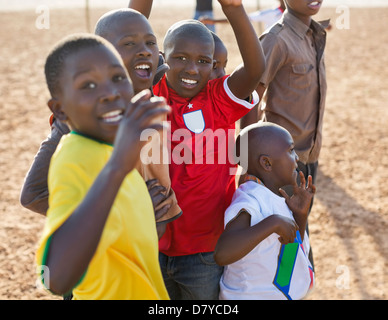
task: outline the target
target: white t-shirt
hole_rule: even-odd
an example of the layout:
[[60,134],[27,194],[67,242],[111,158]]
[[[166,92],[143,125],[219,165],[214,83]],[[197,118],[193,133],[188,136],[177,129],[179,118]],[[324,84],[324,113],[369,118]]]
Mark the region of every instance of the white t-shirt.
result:
[[282,16],[283,12],[279,7],[278,8],[252,12],[252,13],[248,14],[248,16],[251,22],[263,22],[265,27],[265,29],[267,29],[277,22]]
[[[285,246],[278,241],[279,235],[273,233],[259,244],[249,253],[240,260],[226,266],[220,281],[220,300],[262,300],[303,299],[314,284],[314,274],[308,258],[309,242],[306,232],[302,245],[300,240]],[[231,204],[225,212],[225,225],[236,217],[241,209],[245,209],[251,216],[251,226],[255,225],[272,214],[279,214],[293,219],[292,213],[285,202],[284,198],[278,196],[262,185],[252,181],[247,181],[236,190]]]

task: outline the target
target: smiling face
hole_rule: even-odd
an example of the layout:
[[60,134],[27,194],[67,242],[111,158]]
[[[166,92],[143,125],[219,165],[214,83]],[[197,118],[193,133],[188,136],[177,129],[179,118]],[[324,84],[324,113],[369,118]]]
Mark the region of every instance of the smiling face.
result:
[[120,53],[133,84],[135,94],[145,89],[151,88],[158,64],[159,55],[159,51],[156,38],[148,21],[142,14],[127,11],[119,14],[113,19],[109,25],[109,29],[101,35],[115,46],[116,50]]
[[311,16],[312,16],[318,13],[321,7],[323,0],[285,0],[287,9],[288,11],[301,20],[307,25],[310,25],[311,20]]
[[119,123],[125,110],[133,96],[133,89],[124,66],[118,55],[104,45],[99,45],[94,47],[80,50],[67,56],[64,65],[63,72],[59,79],[59,83],[60,89],[53,100],[55,102],[54,115],[61,120],[66,120],[72,130],[91,137],[97,140],[109,143],[113,143]]
[[[197,26],[194,24],[192,29],[193,33],[184,32],[171,34],[165,40],[164,51],[166,62],[170,68],[166,75],[168,85],[172,88],[182,97],[191,98],[198,94],[206,85],[212,72],[213,64],[214,42],[210,32],[203,26]],[[202,30],[203,27],[207,30]]]

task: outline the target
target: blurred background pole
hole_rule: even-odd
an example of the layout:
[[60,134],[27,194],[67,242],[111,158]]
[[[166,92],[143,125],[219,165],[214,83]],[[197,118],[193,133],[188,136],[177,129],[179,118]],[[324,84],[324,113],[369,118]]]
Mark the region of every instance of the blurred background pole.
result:
[[[262,34],[264,30],[263,23],[259,22],[257,24],[258,30],[257,34],[260,35]],[[261,0],[256,0],[257,6],[257,10],[260,11],[262,10],[261,4]]]
[[89,4],[89,0],[85,0],[85,12],[86,26],[87,32],[91,33],[90,32],[90,15]]

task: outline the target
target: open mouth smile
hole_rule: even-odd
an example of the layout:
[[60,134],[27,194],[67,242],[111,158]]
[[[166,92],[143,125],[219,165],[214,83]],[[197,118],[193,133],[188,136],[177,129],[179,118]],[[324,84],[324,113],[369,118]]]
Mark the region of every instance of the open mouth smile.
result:
[[151,66],[147,64],[143,63],[142,64],[136,65],[134,69],[137,76],[141,78],[149,78],[151,75]]
[[190,79],[184,78],[181,79],[182,84],[186,87],[191,88],[197,85],[199,81]]
[[123,117],[124,110],[115,110],[106,113],[101,116],[102,121],[105,123],[112,124],[116,124],[120,122]]
[[314,9],[318,9],[321,5],[321,1],[312,1],[314,2],[310,2],[308,5],[309,8]]

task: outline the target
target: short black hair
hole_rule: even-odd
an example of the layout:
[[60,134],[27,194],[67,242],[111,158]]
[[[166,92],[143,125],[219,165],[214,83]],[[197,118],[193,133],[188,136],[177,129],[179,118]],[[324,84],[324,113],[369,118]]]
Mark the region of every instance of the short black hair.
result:
[[133,17],[142,16],[147,21],[148,21],[144,15],[138,11],[130,8],[120,8],[122,9],[117,9],[109,11],[100,17],[96,23],[94,33],[105,38],[111,32],[112,24],[123,19],[127,21]]
[[166,52],[168,47],[178,38],[182,36],[182,37],[202,39],[204,41],[208,41],[214,45],[214,39],[211,32],[204,24],[199,21],[192,19],[188,19],[186,20],[178,21],[170,27],[166,33],[164,40],[164,51]]
[[90,48],[102,45],[107,46],[120,57],[112,45],[108,41],[101,37],[96,35],[85,33],[77,33],[66,37],[59,41],[52,49],[46,59],[45,68],[44,67],[47,86],[52,97],[54,97],[60,91],[59,80],[62,74],[66,58],[70,55],[80,51],[81,50]]

